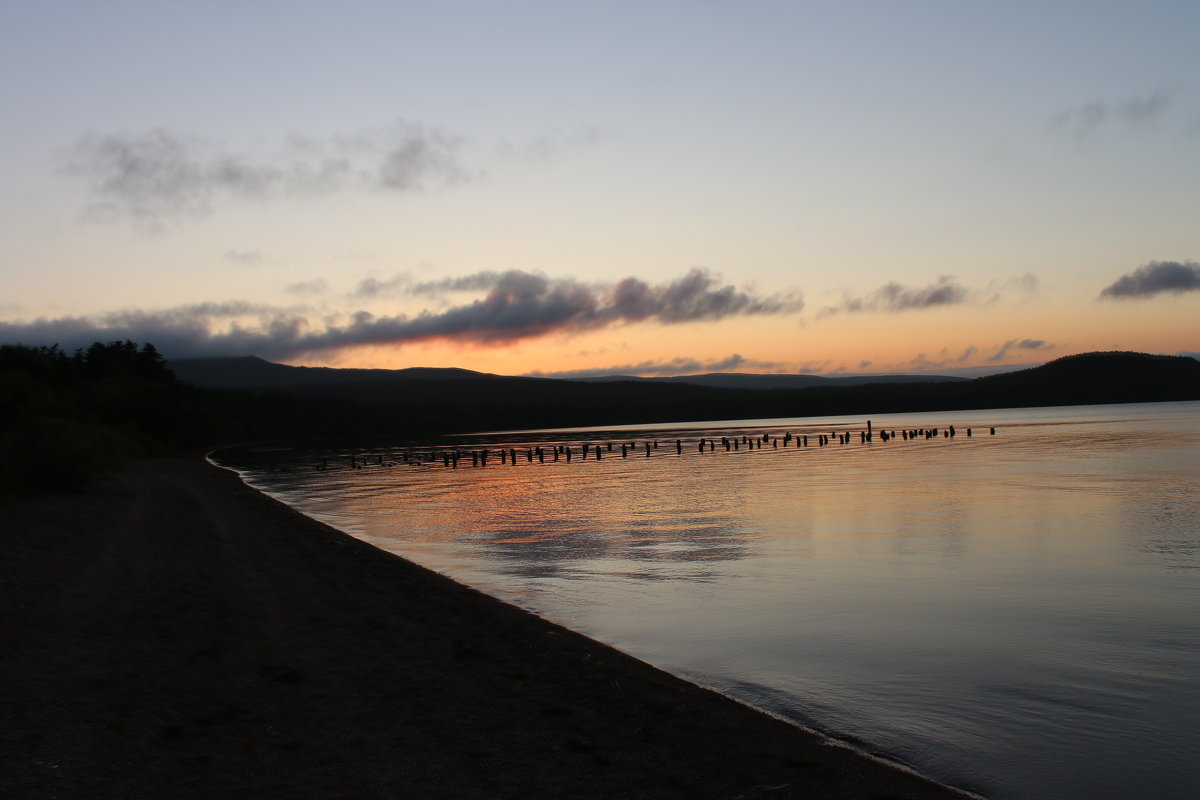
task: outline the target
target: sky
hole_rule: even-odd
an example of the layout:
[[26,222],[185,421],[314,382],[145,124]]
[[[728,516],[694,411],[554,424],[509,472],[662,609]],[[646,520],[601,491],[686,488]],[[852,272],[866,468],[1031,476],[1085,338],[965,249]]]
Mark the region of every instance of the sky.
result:
[[763,1],[456,2],[253,0],[172,3],[111,0],[0,0],[0,342],[73,348],[120,338],[152,343],[169,358],[254,355],[281,363],[351,367],[453,366],[509,375],[683,374],[701,372],[941,372],[1040,363],[1071,353],[1106,350],[1196,354],[1200,343],[1200,2]]

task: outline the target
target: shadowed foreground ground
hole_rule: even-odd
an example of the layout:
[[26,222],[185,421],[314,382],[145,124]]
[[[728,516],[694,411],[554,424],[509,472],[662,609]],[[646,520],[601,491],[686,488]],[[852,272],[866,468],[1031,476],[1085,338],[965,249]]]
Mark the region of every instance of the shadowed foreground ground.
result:
[[9,798],[946,798],[958,794],[822,742],[806,733],[316,523],[244,486],[236,476],[195,458],[145,461],[83,493],[42,498],[0,510],[0,793]]

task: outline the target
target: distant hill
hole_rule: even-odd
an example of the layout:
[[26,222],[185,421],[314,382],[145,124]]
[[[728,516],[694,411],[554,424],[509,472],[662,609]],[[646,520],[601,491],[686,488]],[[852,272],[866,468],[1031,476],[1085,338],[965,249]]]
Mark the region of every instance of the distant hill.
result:
[[617,376],[603,376],[579,379],[588,382],[638,381],[662,383],[680,383],[727,388],[754,389],[794,389],[818,386],[850,386],[877,383],[939,383],[969,380],[967,378],[941,375],[885,374],[869,374],[832,377],[806,374],[706,373],[693,375],[661,377]]
[[1191,400],[1200,399],[1200,361],[1187,356],[1168,356],[1116,351],[1081,354],[1063,357],[1036,368],[978,378],[969,382],[969,395],[987,401],[990,407],[1004,406],[1025,407],[1032,405],[1066,405]]
[[[354,369],[291,366],[271,362],[255,357],[184,359],[169,362],[171,369],[179,378],[201,388],[309,390],[314,388],[370,384],[392,384],[409,381],[498,379],[540,381],[561,379],[504,376],[455,368]],[[818,386],[848,386],[875,383],[937,383],[969,380],[954,376],[890,374],[839,376],[834,377],[800,374],[707,373],[694,375],[662,377],[606,376],[576,379],[586,383],[638,382],[663,384],[673,383],[736,389],[797,389]]]
[[[871,376],[874,382],[855,384],[812,376],[690,376],[677,380],[612,380],[596,382],[501,376],[458,369],[354,370],[294,367],[250,357],[163,362],[152,345],[112,341],[69,356],[56,347],[0,346],[0,497],[78,484],[120,460],[146,454],[240,442],[322,438],[407,441],[445,434],[538,428],[572,428],[623,424],[850,415],[864,419],[876,414],[1016,407],[1200,400],[1200,361],[1190,357],[1116,352],[1073,355],[1038,367],[968,380],[907,380],[908,376]],[[816,379],[807,387],[778,386],[789,377]],[[746,384],[764,386],[756,378],[776,378],[775,388],[740,388]],[[691,382],[700,379],[734,386]]]
[[805,387],[745,388],[666,380],[627,380],[587,381],[503,376],[452,369],[354,370],[294,367],[253,359],[213,359],[171,362],[169,366],[183,380],[208,389],[248,390],[283,409],[287,397],[332,404],[310,427],[332,432],[340,428],[389,430],[460,431],[783,417],[1184,400],[1200,400],[1200,363],[1193,358],[1125,353],[1093,353],[1066,357],[1035,368],[967,380],[901,380],[911,376],[878,376],[886,379],[850,385],[827,378]]
[[201,388],[242,389],[290,389],[304,387],[362,384],[396,380],[449,380],[478,379],[496,376],[457,368],[410,368],[397,370],[381,369],[350,369],[283,365],[251,356],[245,357],[182,359],[169,361],[169,367],[179,379]]

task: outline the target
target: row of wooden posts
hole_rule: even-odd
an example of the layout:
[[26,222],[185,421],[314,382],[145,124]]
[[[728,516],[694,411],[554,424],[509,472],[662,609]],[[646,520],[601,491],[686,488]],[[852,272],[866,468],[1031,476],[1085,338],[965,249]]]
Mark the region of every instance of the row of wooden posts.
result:
[[[491,462],[516,466],[522,454],[527,463],[565,460],[570,463],[576,455],[572,445],[537,446],[486,448],[468,450],[436,448],[428,450],[402,450],[392,460],[383,454],[374,457],[380,467],[402,464],[442,463],[447,468],[455,468],[469,459],[472,467],[485,467]],[[727,452],[744,449],[755,450],[768,445],[774,449],[791,445],[797,448],[807,448],[810,444],[810,435],[797,435],[787,432],[781,438],[765,432],[762,436],[741,436],[702,437],[695,444],[697,453],[716,452],[719,447]],[[660,439],[628,442],[582,443],[578,450],[578,458],[600,460],[605,453],[619,453],[623,459],[643,451],[646,459],[660,448]],[[907,441],[953,438],[959,435],[954,425],[943,428],[927,428],[878,431],[878,440],[887,442],[897,438]],[[812,434],[813,443],[820,448],[836,441],[842,446],[851,443],[854,431]],[[874,442],[877,436],[869,419],[865,429],[857,431],[860,443]],[[368,456],[350,453],[349,466],[354,469],[361,469],[368,464]],[[681,456],[685,449],[684,440],[676,439],[665,448]],[[315,469],[328,470],[331,460],[324,457]],[[972,428],[964,430],[967,437],[973,436]],[[989,435],[995,435],[996,429],[990,426]]]

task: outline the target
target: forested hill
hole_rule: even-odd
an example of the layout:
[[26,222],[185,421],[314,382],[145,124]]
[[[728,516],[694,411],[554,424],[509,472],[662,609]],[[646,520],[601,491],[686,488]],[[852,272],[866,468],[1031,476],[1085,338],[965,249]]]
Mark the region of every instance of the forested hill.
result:
[[1155,355],[1127,352],[1100,352],[1063,357],[1036,368],[971,380],[969,395],[987,401],[987,407],[1026,407],[1040,405],[1061,405],[1144,402],[1200,399],[1200,362],[1191,357]]
[[[289,367],[253,358],[173,363],[177,374],[204,387],[235,386],[252,389],[256,395],[344,401],[355,404],[354,420],[347,418],[339,424],[358,426],[377,424],[390,431],[415,426],[431,430],[471,430],[532,427],[555,427],[746,418],[760,418],[976,408],[1163,401],[1200,399],[1200,362],[1187,357],[1114,352],[1069,356],[1035,368],[969,380],[947,380],[940,382],[899,382],[893,375],[881,382],[858,385],[820,384],[802,388],[752,389],[651,381],[617,381],[591,382],[502,376],[461,370],[418,369],[396,370],[347,370]],[[317,427],[327,430],[331,420]]]
[[[347,370],[288,367],[256,359],[210,359],[200,366],[165,362],[152,346],[127,342],[98,343],[71,356],[54,347],[0,346],[0,495],[76,484],[111,464],[146,455],[253,440],[354,436],[418,438],[446,433],[543,427],[578,427],[614,424],[792,417],[1008,407],[1200,400],[1200,363],[1192,358],[1125,353],[1094,353],[1067,357],[1032,369],[964,381],[882,383],[771,389],[726,388],[685,383],[633,381],[591,382],[498,376],[455,369]],[[216,388],[232,384],[249,388]]]
[[459,380],[498,377],[490,374],[455,368],[359,369],[292,366],[270,362],[257,357],[241,357],[182,359],[170,361],[169,367],[177,377],[198,387],[208,388],[265,390],[270,389],[288,390],[327,386],[369,385],[397,381],[426,380]]
[[[407,381],[491,379],[509,377],[455,368],[346,369],[292,366],[274,363],[255,357],[189,359],[173,361],[170,366],[178,377],[197,386],[210,388],[308,390],[318,387],[383,384]],[[649,383],[678,383],[734,389],[794,389],[821,386],[847,386],[874,383],[939,383],[969,380],[962,377],[926,374],[894,374],[831,376],[804,374],[706,373],[702,374],[662,377],[645,377],[626,375],[579,378],[578,382],[593,383],[640,382]]]
[[[1187,393],[1200,362],[1185,356],[1162,356],[1128,352],[1097,352],[1064,357],[1038,367],[973,379],[931,375],[894,375],[831,377],[807,375],[741,374],[707,374],[666,378],[608,377],[574,381],[504,376],[454,368],[346,369],[287,366],[252,357],[173,360],[168,365],[178,378],[201,388],[245,389],[311,396],[343,396],[362,400],[391,399],[408,394],[470,394],[478,387],[522,387],[533,396],[553,385],[584,384],[590,388],[577,390],[604,395],[603,384],[640,383],[662,388],[665,384],[684,384],[721,389],[766,390],[848,389],[871,386],[861,394],[884,397],[894,392],[880,384],[936,384],[920,396],[971,397],[991,405],[989,397],[1006,398],[1003,404],[1056,404],[1054,397],[1072,398],[1080,403],[1132,402]],[[961,384],[952,390],[946,384]]]
[[153,345],[127,342],[98,343],[69,355],[57,347],[0,346],[0,498],[51,488],[70,488],[123,461],[203,444],[211,434],[203,394],[177,380]]
[[943,383],[969,380],[963,377],[929,374],[874,374],[825,376],[805,374],[706,373],[702,374],[663,377],[609,376],[581,379],[590,382],[635,381],[657,383],[683,383],[724,388],[759,389],[786,389],[809,388],[820,386],[848,386],[879,383]]

